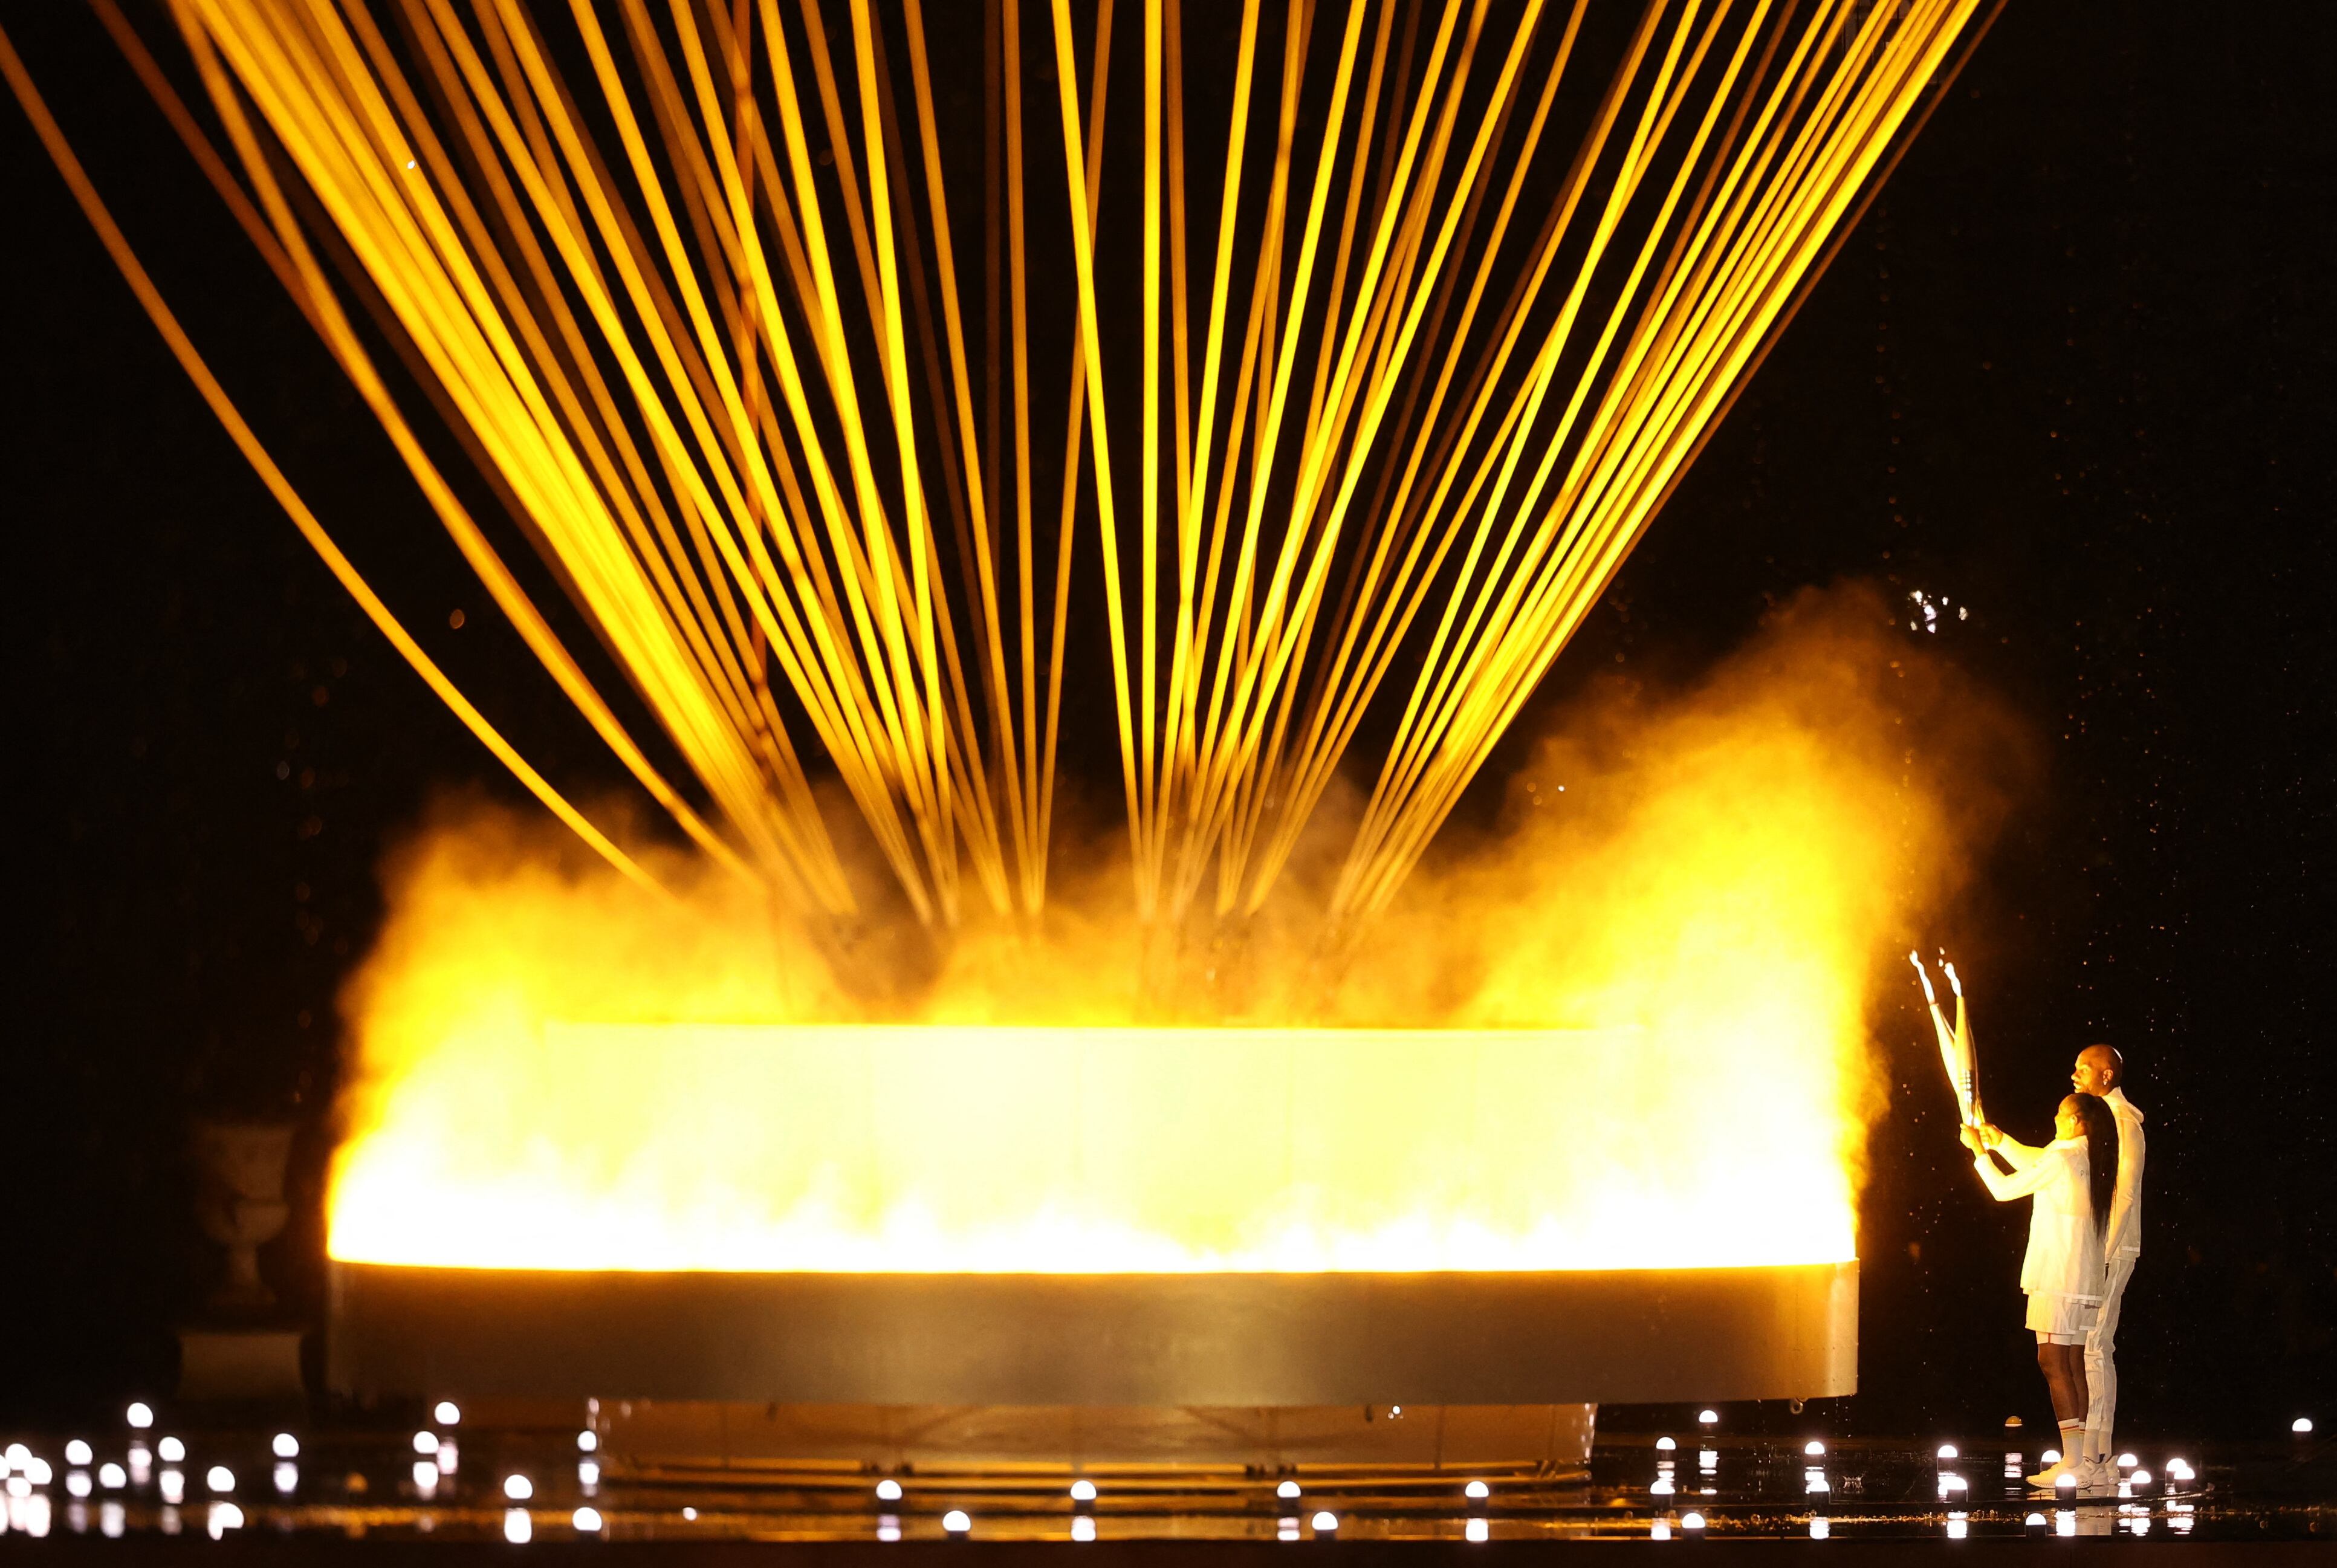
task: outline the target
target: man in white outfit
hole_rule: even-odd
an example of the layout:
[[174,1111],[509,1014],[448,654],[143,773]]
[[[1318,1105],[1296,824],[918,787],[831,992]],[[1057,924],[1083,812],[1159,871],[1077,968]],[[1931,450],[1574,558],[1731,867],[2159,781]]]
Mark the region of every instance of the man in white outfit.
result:
[[[2090,1491],[2112,1489],[2117,1481],[2114,1441],[2117,1386],[2113,1347],[2125,1289],[2139,1259],[2141,1227],[2141,1200],[2146,1152],[2143,1112],[2125,1096],[2123,1055],[2108,1044],[2093,1044],[2078,1054],[2070,1079],[2075,1091],[2100,1097],[2115,1115],[2119,1144],[2117,1182],[2103,1238],[2105,1280],[2100,1308],[2084,1346],[2088,1396],[2083,1448],[2078,1455],[2065,1457],[2065,1466],[2078,1470],[2080,1485]],[[2008,1137],[1991,1123],[1980,1129],[1981,1142],[2023,1169],[2040,1152]]]
[[2114,1341],[2124,1290],[2139,1259],[2141,1229],[2141,1203],[2146,1151],[2143,1113],[2123,1093],[2125,1075],[2122,1055],[2108,1044],[2093,1044],[2079,1053],[2070,1080],[2077,1092],[2101,1096],[2116,1116],[2119,1145],[2117,1180],[2104,1241],[2106,1277],[2103,1298],[2097,1322],[2088,1338],[2085,1356],[2089,1394],[2085,1457],[2097,1466],[2108,1466],[2110,1482],[2116,1479],[2114,1436],[2117,1386],[2114,1356]]

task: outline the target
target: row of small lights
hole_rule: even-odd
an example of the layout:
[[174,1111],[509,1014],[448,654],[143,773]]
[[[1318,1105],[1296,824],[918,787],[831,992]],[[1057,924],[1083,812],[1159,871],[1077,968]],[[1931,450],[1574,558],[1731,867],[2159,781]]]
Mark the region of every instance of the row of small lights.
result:
[[[1068,1494],[1074,1505],[1082,1510],[1071,1520],[1074,1541],[1090,1541],[1096,1538],[1096,1524],[1084,1510],[1097,1501],[1100,1492],[1092,1480],[1081,1476],[1071,1483]],[[950,1509],[941,1518],[944,1531],[950,1535],[968,1535],[973,1527],[971,1515],[963,1509]],[[889,1507],[904,1501],[906,1493],[897,1478],[885,1477],[875,1487],[875,1501]],[[1335,1535],[1341,1523],[1334,1511],[1319,1510],[1308,1520],[1308,1526],[1318,1536]],[[888,1511],[879,1516],[878,1536],[881,1541],[896,1541],[901,1537],[898,1514]],[[1298,1481],[1286,1479],[1277,1484],[1276,1496],[1283,1504],[1296,1504],[1304,1494]],[[1472,1505],[1490,1500],[1491,1486],[1482,1480],[1469,1480],[1462,1491]],[[1489,1539],[1488,1521],[1472,1517],[1465,1524],[1467,1538],[1472,1542]],[[1285,1539],[1297,1538],[1298,1515],[1295,1513],[1281,1517],[1277,1533]]]
[[[441,1475],[456,1472],[455,1439],[425,1428],[413,1436],[416,1490],[428,1498]],[[19,1441],[0,1454],[11,1501],[25,1500],[54,1480],[51,1465]],[[204,1481],[214,1496],[209,1528],[214,1539],[244,1523],[240,1509],[223,1499],[235,1489],[236,1477],[225,1465],[212,1465]],[[299,1442],[292,1433],[279,1431],[271,1440],[277,1490],[288,1493],[297,1487]],[[76,1437],[66,1444],[67,1492],[77,1500],[90,1495],[92,1446]],[[588,1427],[578,1434],[580,1480],[589,1494],[599,1481],[598,1435]],[[2132,1453],[2117,1455],[2122,1494],[2154,1480]],[[524,1507],[506,1510],[505,1539],[522,1543],[532,1536],[532,1516]],[[503,1480],[504,1495],[514,1504],[533,1498],[533,1484],[526,1475],[513,1472]],[[606,1521],[588,1504],[574,1510],[571,1523],[582,1533],[599,1534]],[[181,1440],[166,1435],[156,1443],[155,1455],[170,1466],[184,1461],[186,1451]],[[167,1467],[160,1476],[164,1501],[174,1505],[184,1499],[181,1472]],[[144,1402],[133,1402],[125,1412],[128,1426],[141,1434],[153,1426],[154,1413]],[[97,1485],[119,1491],[132,1477],[111,1460],[97,1468]],[[943,1515],[943,1529],[951,1535],[970,1534],[973,1522],[963,1509],[951,1509]],[[887,1476],[877,1484],[875,1495],[880,1504],[898,1504],[905,1494],[898,1480]],[[1069,1488],[1071,1501],[1083,1508],[1099,1495],[1092,1481],[1080,1477]],[[1335,1534],[1340,1524],[1335,1513],[1322,1509],[1308,1522],[1318,1537]],[[460,1424],[460,1409],[451,1401],[439,1401],[432,1415],[442,1428]],[[2163,1467],[2169,1481],[2189,1481],[2195,1474],[2185,1459],[2173,1456]],[[1074,1540],[1094,1540],[1095,1521],[1084,1512],[1073,1520]],[[1297,1481],[1285,1479],[1276,1488],[1277,1500],[1295,1504],[1303,1494]],[[1659,1459],[1655,1494],[1671,1493],[1670,1459]],[[879,1539],[899,1539],[898,1515],[887,1514],[880,1518]],[[1463,1490],[1472,1504],[1491,1498],[1490,1486],[1474,1479]],[[1468,1540],[1488,1539],[1488,1521],[1473,1517],[1465,1523]],[[1965,1486],[1961,1475],[1944,1471],[1941,1476],[1941,1495]],[[2308,1436],[2315,1430],[2310,1417],[2299,1416],[2291,1424],[2293,1436]],[[1804,1444],[1804,1457],[1822,1460],[1827,1451],[1822,1439]],[[143,1443],[132,1442],[132,1468],[142,1471],[146,1462]],[[1285,1539],[1296,1538],[1296,1514],[1283,1517],[1278,1533]],[[1935,1459],[1951,1463],[1961,1456],[1955,1444],[1940,1446]],[[1684,1530],[1701,1531],[1705,1518],[1693,1511],[1680,1520]],[[1717,1424],[1718,1412],[1706,1408],[1697,1417],[1707,1429]],[[1813,1490],[1826,1490],[1823,1468],[1812,1467]],[[1651,1528],[1657,1538],[1669,1538],[1669,1522],[1658,1519]],[[1676,1452],[1676,1440],[1665,1436],[1656,1443],[1659,1454]],[[1824,1538],[1826,1520],[1812,1520],[1812,1536]],[[1699,1455],[1704,1469],[1710,1470],[1716,1456],[1708,1449]],[[2048,1466],[2059,1461],[2059,1453],[2049,1449],[2040,1456]],[[2074,1514],[2064,1514],[2062,1534],[2074,1533]],[[2075,1475],[2063,1474],[2058,1485],[2074,1491]],[[2042,1514],[2031,1514],[2025,1522],[2032,1527],[2046,1524]],[[33,1534],[45,1534],[45,1511]],[[110,1534],[119,1531],[119,1519],[109,1519]],[[1951,1514],[1951,1534],[1960,1521]]]
[[[1670,1495],[1676,1491],[1670,1455],[1677,1451],[1677,1442],[1667,1435],[1656,1439],[1657,1475],[1650,1488],[1652,1495]],[[2130,1452],[2117,1455],[2116,1465],[2122,1473],[2120,1494],[2130,1498],[2133,1487],[2151,1485],[2154,1476],[2139,1465],[2138,1456]],[[2163,1471],[2169,1483],[2195,1480],[2195,1471],[2186,1460],[2178,1456],[2167,1459]],[[1822,1465],[1813,1465],[1805,1472],[1805,1488],[1812,1492],[1830,1490]],[[1941,1498],[1967,1487],[1961,1475],[1943,1471],[1940,1477]],[[1951,1538],[1962,1538],[1967,1534],[1965,1514],[1951,1511],[1947,1531]],[[1804,1457],[1822,1462],[1827,1452],[1823,1440],[1812,1438],[1804,1445]],[[1691,1512],[1681,1517],[1680,1527],[1692,1533],[1703,1530],[1706,1523],[1700,1513]],[[2309,1437],[2315,1429],[2311,1417],[2298,1416],[2292,1422],[2292,1435]],[[1961,1456],[1956,1445],[1945,1443],[1936,1450],[1938,1462],[1954,1462]],[[1830,1523],[1822,1516],[1809,1522],[1813,1539],[1827,1539]],[[1708,1447],[1699,1454],[1699,1468],[1708,1475],[1716,1465],[1716,1453]],[[1654,1539],[1670,1539],[1671,1522],[1659,1518],[1650,1524]],[[2056,1526],[2062,1534],[2075,1534],[2075,1512],[2064,1511]],[[1708,1429],[1717,1424],[1717,1412],[1708,1408],[1699,1411],[1698,1422]],[[2066,1473],[2057,1479],[2057,1490],[2075,1490],[2076,1476]],[[2040,1457],[2049,1467],[2062,1458],[2058,1450],[2047,1449]],[[2044,1526],[2048,1522],[2042,1514],[2030,1514],[2026,1522],[2030,1527]],[[2128,1521],[2137,1533],[2148,1529],[2146,1517]],[[2018,1474],[2019,1455],[2008,1456],[2009,1474]],[[2177,1530],[2188,1529],[2190,1520],[2181,1517],[2173,1523]],[[1482,1483],[1472,1483],[1472,1497],[1477,1496]],[[2187,1504],[2169,1505],[2187,1514]],[[1471,1539],[1483,1538],[1472,1532]]]
[[[2131,1453],[2119,1455],[2117,1463],[2129,1485],[2148,1485],[2153,1478]],[[973,1521],[963,1509],[946,1511],[942,1522],[944,1532],[953,1535],[970,1534]],[[880,1504],[897,1504],[906,1494],[896,1478],[879,1480],[875,1495]],[[1340,1525],[1336,1514],[1325,1509],[1314,1514],[1308,1524],[1318,1536],[1335,1534]],[[1091,1480],[1075,1479],[1068,1494],[1075,1504],[1091,1504],[1099,1494]],[[2195,1474],[2186,1460],[2177,1457],[2168,1459],[2164,1470],[2169,1480],[2190,1481]],[[880,1514],[879,1539],[892,1541],[901,1538],[897,1514]],[[1095,1521],[1082,1514],[1073,1519],[1074,1540],[1095,1539]],[[1489,1500],[1491,1489],[1483,1480],[1472,1480],[1463,1490],[1472,1504]],[[1303,1494],[1298,1482],[1286,1479],[1276,1488],[1278,1501],[1295,1504]],[[1467,1538],[1472,1542],[1489,1539],[1489,1521],[1473,1517],[1466,1522]],[[1286,1540],[1298,1537],[1298,1519],[1294,1514],[1281,1519],[1279,1534]],[[1804,1457],[1822,1460],[1827,1452],[1824,1441],[1811,1438],[1804,1446]],[[1684,1530],[1701,1531],[1706,1523],[1701,1514],[1691,1511],[1679,1521]],[[2313,1430],[2311,1419],[2299,1416],[2291,1427],[2294,1434],[2306,1436]],[[1961,1452],[1951,1444],[1940,1446],[1936,1457],[1943,1462],[1958,1459]],[[1812,1537],[1825,1538],[1828,1522],[1822,1518],[1811,1521]],[[1708,1428],[1717,1423],[1717,1412],[1708,1409],[1699,1412],[1698,1421]],[[1676,1440],[1663,1436],[1655,1445],[1660,1453],[1677,1452]],[[1669,1538],[1669,1522],[1658,1520],[1652,1526],[1656,1538]],[[1961,1488],[1962,1478],[1951,1473],[1942,1476],[1943,1487]],[[1951,1514],[1950,1535],[1961,1535],[1961,1515]],[[1659,1476],[1654,1491],[1663,1494],[1673,1490],[1668,1479]],[[2048,1465],[2058,1461],[2058,1454],[2049,1450],[2042,1457]],[[1708,1449],[1701,1456],[1707,1470],[1716,1455]],[[2063,1534],[2073,1533],[2072,1514],[2064,1520]],[[2043,1524],[2043,1515],[2031,1514],[2029,1524]],[[2064,1475],[2061,1485],[2074,1487],[2074,1477]],[[1672,1461],[1658,1460],[1659,1467],[1668,1469]]]
[[[64,1445],[65,1490],[77,1507],[96,1490],[117,1491],[133,1483],[143,1485],[153,1459],[160,1458],[165,1466],[157,1477],[164,1503],[173,1509],[185,1501],[184,1475],[176,1466],[186,1459],[186,1446],[177,1436],[164,1436],[148,1451],[142,1435],[154,1426],[153,1409],[143,1402],[133,1402],[125,1409],[125,1421],[135,1433],[128,1454],[129,1468],[111,1460],[97,1465],[93,1485],[89,1468],[96,1455],[90,1443],[77,1437]],[[0,1474],[5,1474],[10,1506],[5,1522],[37,1536],[48,1534],[47,1499],[36,1490],[50,1485],[55,1475],[49,1463],[19,1441],[0,1451]],[[203,1482],[214,1497],[207,1514],[208,1531],[215,1540],[245,1523],[241,1509],[228,1498],[238,1484],[233,1472],[223,1465],[208,1468]],[[272,1438],[271,1448],[279,1461],[272,1475],[279,1491],[288,1493],[297,1487],[298,1444],[294,1435],[280,1432]],[[121,1535],[125,1523],[121,1504],[109,1499],[103,1504],[100,1531],[110,1537]]]

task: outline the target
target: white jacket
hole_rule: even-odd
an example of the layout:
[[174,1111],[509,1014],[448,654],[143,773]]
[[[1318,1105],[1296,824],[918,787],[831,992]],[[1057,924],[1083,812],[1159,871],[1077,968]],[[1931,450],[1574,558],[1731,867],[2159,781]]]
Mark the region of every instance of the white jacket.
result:
[[[2119,1142],[2117,1179],[2105,1235],[2104,1258],[2139,1258],[2142,1224],[2141,1202],[2146,1144],[2143,1130],[2144,1113],[2116,1087],[2102,1098],[2116,1120]],[[1997,1145],[1995,1150],[2018,1170],[2026,1170],[2043,1152],[2006,1136]]]
[[2089,1184],[2088,1140],[2057,1140],[2040,1151],[2006,1140],[1998,1147],[2022,1168],[2007,1176],[1984,1154],[1975,1155],[1975,1166],[1996,1200],[2006,1202],[2023,1196],[2033,1196],[2029,1234],[2019,1281],[2023,1292],[2060,1295],[2089,1303],[2100,1301],[2104,1289],[2103,1240],[2094,1225]]
[[2117,1118],[2119,1149],[2117,1187],[2111,1206],[2105,1252],[2108,1258],[2138,1258],[2140,1250],[2142,1191],[2146,1150],[2143,1128],[2144,1113],[2126,1098],[2121,1088],[2114,1088],[2103,1098]]

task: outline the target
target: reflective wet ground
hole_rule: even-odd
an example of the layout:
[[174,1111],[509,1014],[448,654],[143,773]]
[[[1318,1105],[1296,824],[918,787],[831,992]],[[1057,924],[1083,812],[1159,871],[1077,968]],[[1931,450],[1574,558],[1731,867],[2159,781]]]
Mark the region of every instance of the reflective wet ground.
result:
[[2041,1493],[2023,1479],[2044,1457],[2014,1434],[1970,1444],[1731,1436],[1721,1425],[1675,1433],[1603,1434],[1585,1477],[1301,1470],[1295,1475],[1061,1469],[886,1475],[848,1466],[648,1465],[604,1450],[582,1419],[570,1429],[484,1430],[445,1406],[415,1426],[222,1429],[168,1418],[89,1434],[10,1435],[2,1552],[37,1554],[41,1542],[275,1537],[533,1544],[594,1540],[860,1542],[972,1541],[1550,1541],[2131,1539],[2337,1542],[2337,1446],[2310,1437],[2220,1449],[2164,1441],[2134,1445],[2115,1487]]

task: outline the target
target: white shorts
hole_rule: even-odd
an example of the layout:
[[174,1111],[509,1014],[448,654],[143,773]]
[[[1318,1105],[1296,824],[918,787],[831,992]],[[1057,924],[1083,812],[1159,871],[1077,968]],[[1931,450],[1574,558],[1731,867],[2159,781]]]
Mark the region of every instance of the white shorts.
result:
[[2078,1297],[2041,1291],[2029,1293],[2026,1327],[2034,1331],[2039,1344],[2083,1345],[2098,1317],[2098,1302]]

